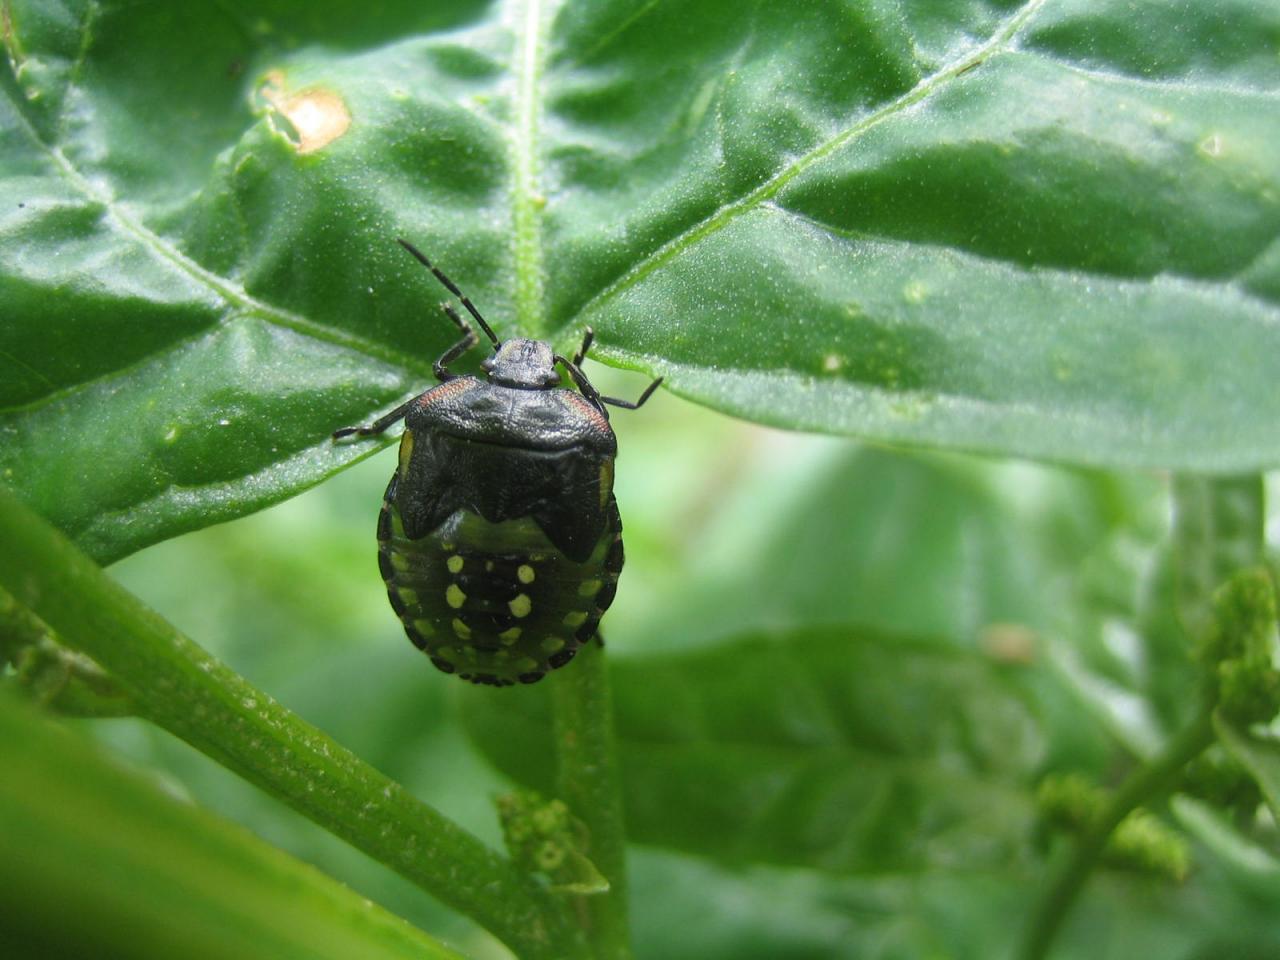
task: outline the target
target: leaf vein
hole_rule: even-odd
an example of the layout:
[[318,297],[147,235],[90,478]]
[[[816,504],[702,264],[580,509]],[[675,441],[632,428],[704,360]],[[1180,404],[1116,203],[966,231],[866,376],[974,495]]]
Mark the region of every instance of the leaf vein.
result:
[[127,236],[171,268],[215,295],[230,307],[252,314],[273,325],[289,329],[297,333],[354,350],[414,372],[429,373],[430,367],[417,358],[363,337],[315,321],[296,313],[258,300],[237,284],[208,270],[182,252],[171,242],[129,214],[113,194],[94,185],[57,146],[46,142],[21,110],[14,110],[19,124],[32,143],[48,157],[58,175],[86,200],[100,206],[114,224],[116,231]]
[[87,7],[80,27],[81,39],[76,58],[69,71],[66,86],[61,99],[57,139],[59,143],[65,141],[70,121],[70,102],[79,84],[80,78],[92,44],[93,35],[92,30],[94,22],[101,10],[101,4],[96,0],[92,0]]
[[913,88],[857,121],[794,160],[747,194],[723,206],[706,218],[660,246],[587,301],[565,327],[581,326],[581,318],[599,309],[601,305],[624,292],[704,238],[724,228],[739,217],[773,199],[789,183],[811,167],[887,119],[924,100],[943,88],[956,77],[971,70],[996,53],[1010,46],[1022,28],[1046,0],[1028,0],[1007,18],[985,43],[925,78]]
[[619,22],[614,28],[605,33],[594,45],[577,58],[579,62],[586,63],[593,59],[638,21],[647,15],[664,0],[648,0]]

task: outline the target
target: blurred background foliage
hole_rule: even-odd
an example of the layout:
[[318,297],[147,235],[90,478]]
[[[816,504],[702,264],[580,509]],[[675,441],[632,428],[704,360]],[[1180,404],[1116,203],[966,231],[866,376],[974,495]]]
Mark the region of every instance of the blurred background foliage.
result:
[[[621,448],[617,483],[629,551],[622,589],[607,622],[634,852],[632,897],[639,955],[662,958],[991,956],[1008,946],[1038,887],[1050,846],[1036,840],[1035,786],[1048,771],[1075,771],[1111,785],[1183,720],[1195,682],[1178,624],[1170,619],[1169,491],[1163,479],[879,448],[743,425],[660,394],[645,410],[614,417]],[[300,497],[250,517],[178,538],[117,563],[111,573],[246,677],[481,837],[501,842],[491,798],[518,780],[547,788],[552,764],[544,744],[545,685],[494,695],[447,680],[418,659],[389,611],[375,565],[373,519],[396,455],[386,450]],[[1274,829],[1190,800],[1176,823],[1192,840],[1192,874],[1184,883],[1124,868],[1098,874],[1064,936],[1062,956],[1241,956],[1273,948],[1280,873],[1263,847],[1275,845]],[[240,822],[475,956],[504,956],[499,945],[401,880],[180,743],[138,721],[94,723],[98,736],[164,777],[170,787]],[[593,366],[591,374],[624,396],[640,379]]]

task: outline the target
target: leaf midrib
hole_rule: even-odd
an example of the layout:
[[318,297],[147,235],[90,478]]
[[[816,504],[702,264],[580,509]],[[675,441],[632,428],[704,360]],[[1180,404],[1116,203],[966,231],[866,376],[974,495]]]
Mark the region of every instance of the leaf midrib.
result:
[[516,123],[511,145],[513,176],[513,255],[516,285],[515,298],[517,328],[527,335],[539,337],[545,327],[541,209],[546,203],[539,187],[541,101],[539,95],[543,68],[546,25],[549,19],[543,9],[543,0],[524,0],[514,12],[516,35],[514,102]]

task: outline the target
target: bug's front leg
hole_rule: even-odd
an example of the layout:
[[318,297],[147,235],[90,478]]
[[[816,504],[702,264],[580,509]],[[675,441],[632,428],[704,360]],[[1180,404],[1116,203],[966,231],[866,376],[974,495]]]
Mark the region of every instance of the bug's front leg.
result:
[[448,303],[441,303],[441,309],[459,329],[463,334],[463,338],[450,347],[434,364],[433,368],[436,378],[443,382],[453,379],[459,376],[448,371],[448,366],[477,344],[478,339],[474,331],[457,313]]
[[332,440],[337,440],[351,435],[366,436],[380,434],[404,417],[408,409],[418,398],[416,397],[404,403],[373,423],[368,425],[342,428],[333,432],[331,436]]
[[653,381],[634,402],[612,397],[600,395],[589,383],[581,370],[581,365],[594,341],[593,327],[587,326],[584,333],[584,337],[581,345],[571,362],[564,362],[562,358],[556,357],[557,361],[563,362],[566,368],[582,392],[597,405],[606,404],[632,410],[639,409],[662,383],[664,378],[660,377]]

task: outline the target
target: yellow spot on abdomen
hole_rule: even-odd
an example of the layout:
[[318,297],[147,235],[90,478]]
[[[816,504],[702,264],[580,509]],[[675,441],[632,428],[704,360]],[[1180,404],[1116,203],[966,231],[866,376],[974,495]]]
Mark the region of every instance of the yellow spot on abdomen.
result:
[[501,632],[498,636],[500,641],[504,644],[509,645],[515,643],[520,637],[522,632],[520,627],[513,627]]
[[583,597],[593,597],[599,592],[602,586],[602,582],[597,579],[593,579],[582,582],[578,589],[578,594]]
[[528,615],[532,608],[532,601],[528,595],[523,593],[518,595],[509,602],[508,606],[513,616],[518,618],[522,618]]
[[449,557],[446,563],[447,568],[450,573],[457,574],[463,569],[464,563],[464,559],[459,555],[455,555]]
[[446,602],[452,609],[459,609],[466,603],[466,595],[457,584],[450,584],[445,593]]
[[612,492],[614,477],[614,465],[612,460],[607,459],[601,465],[599,479],[599,502],[602,508],[608,504],[609,498]]
[[419,598],[416,591],[408,588],[402,588],[397,591],[400,598],[407,606],[415,606],[419,603]]
[[583,611],[573,611],[564,616],[562,623],[566,626],[575,628],[582,625],[587,618],[588,614]]
[[528,584],[534,581],[536,575],[533,567],[527,564],[522,564],[517,569],[517,577],[521,583]]
[[398,455],[399,461],[400,472],[402,476],[407,472],[408,466],[412,453],[414,442],[413,434],[407,427],[402,434]]
[[434,634],[434,626],[430,621],[423,619],[417,619],[412,622],[415,629],[424,637]]
[[470,639],[471,635],[471,630],[460,618],[454,618],[451,623],[455,635],[464,640]]
[[547,653],[554,653],[561,649],[565,646],[565,641],[561,638],[553,636],[548,636],[542,641],[541,646],[542,650]]

